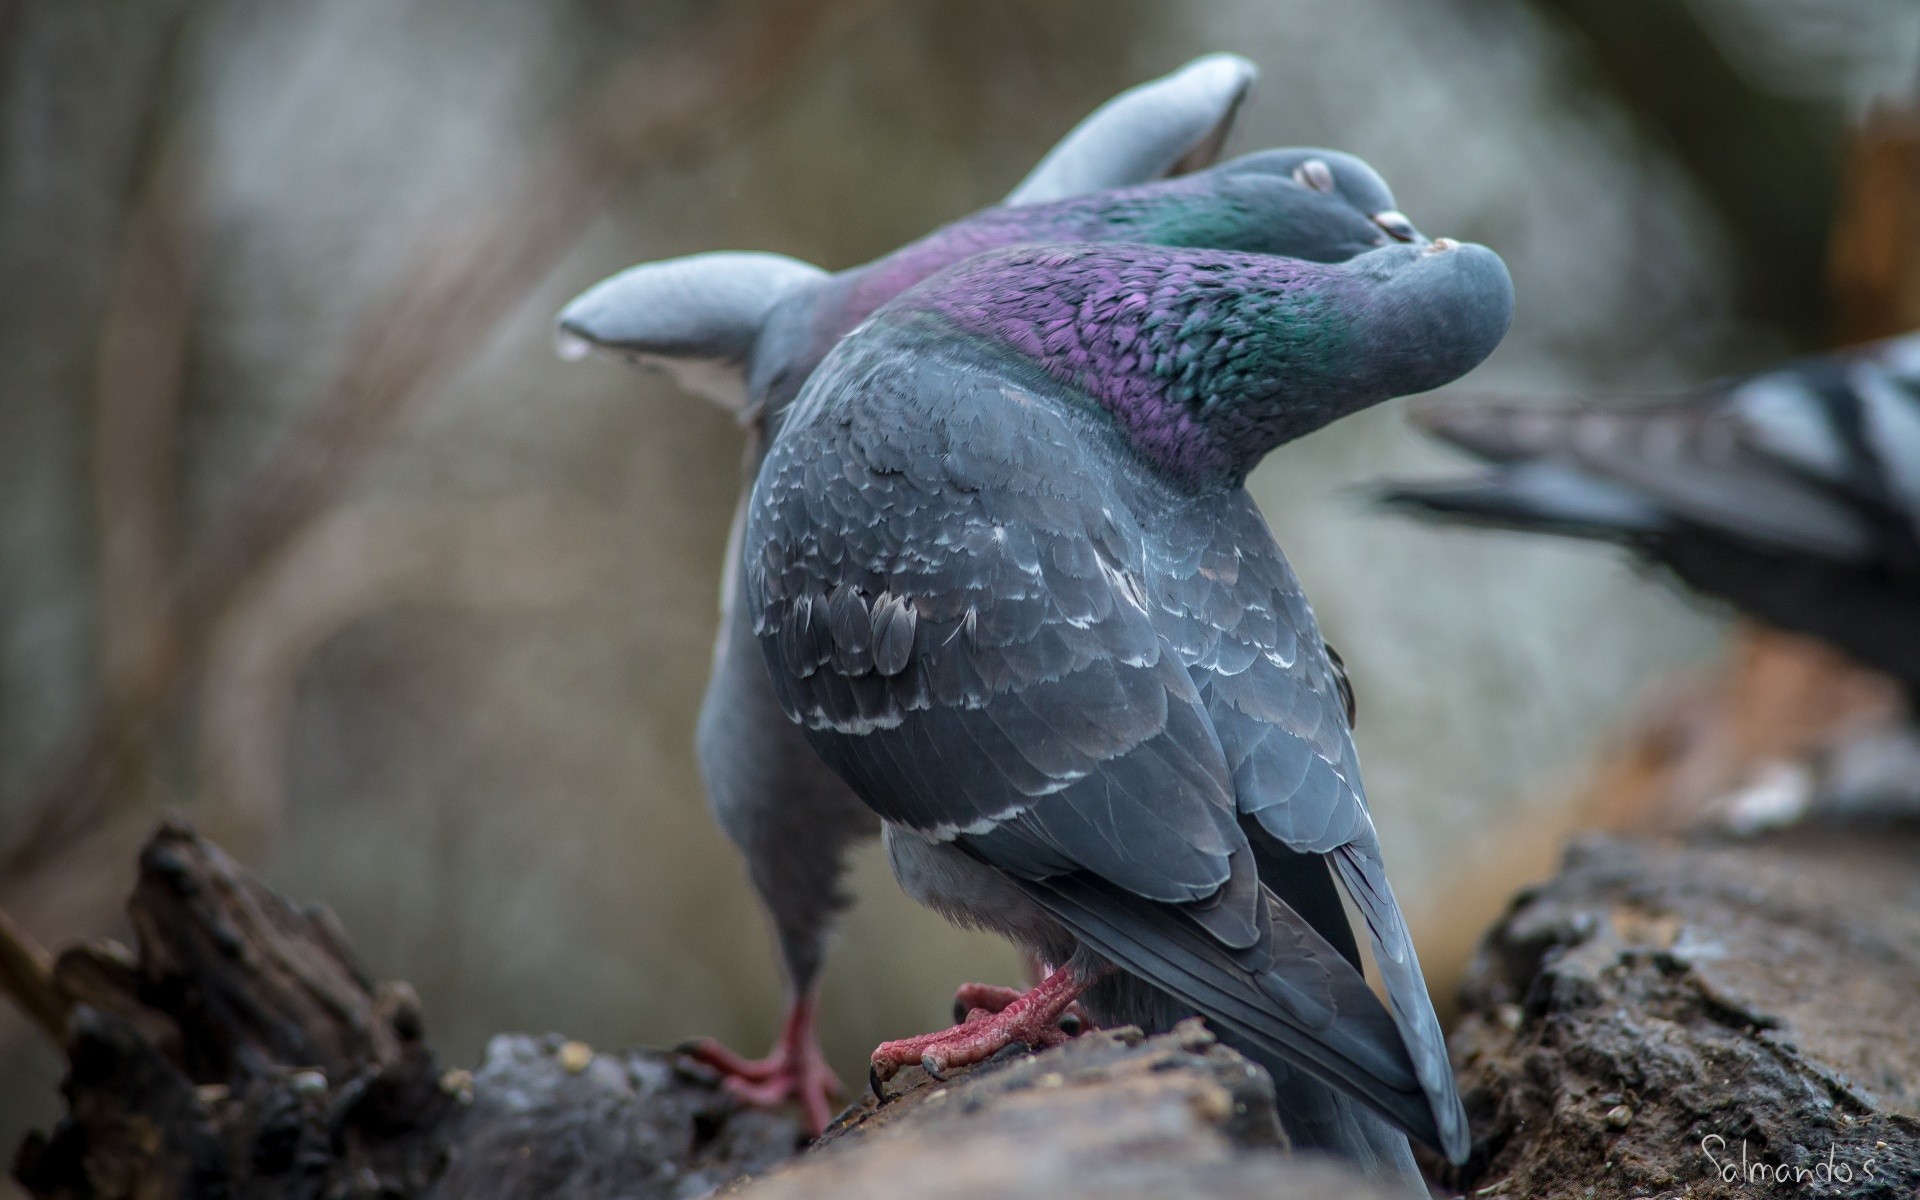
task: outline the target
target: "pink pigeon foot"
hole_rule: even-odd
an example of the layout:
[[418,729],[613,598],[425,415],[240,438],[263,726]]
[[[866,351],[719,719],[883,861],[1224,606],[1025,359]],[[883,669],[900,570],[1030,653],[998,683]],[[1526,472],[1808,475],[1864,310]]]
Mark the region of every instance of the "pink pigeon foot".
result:
[[844,1087],[827,1064],[815,1034],[816,999],[810,996],[791,1002],[776,1046],[766,1058],[747,1059],[709,1037],[687,1046],[683,1053],[721,1073],[723,1085],[743,1102],[758,1107],[779,1107],[792,1101],[800,1104],[810,1135],[817,1137],[824,1132],[832,1116],[830,1097],[844,1094]]
[[907,1065],[919,1065],[937,1079],[953,1068],[979,1063],[1009,1045],[1022,1044],[1038,1050],[1067,1041],[1071,1035],[1061,1028],[1061,1019],[1085,988],[1066,967],[1056,970],[1033,989],[1010,1000],[996,1012],[974,1007],[961,1023],[947,1030],[884,1043],[871,1054],[872,1078],[882,1082]]
[[[955,1025],[965,1024],[969,1014],[976,1010],[991,1014],[1000,1013],[1027,993],[1018,988],[970,982],[961,984],[956,990],[953,1003]],[[1095,1027],[1080,1004],[1076,1001],[1065,1009],[1059,1021],[1062,1031],[1070,1036],[1076,1036]],[[1050,973],[1042,969],[1034,976],[1036,984]]]

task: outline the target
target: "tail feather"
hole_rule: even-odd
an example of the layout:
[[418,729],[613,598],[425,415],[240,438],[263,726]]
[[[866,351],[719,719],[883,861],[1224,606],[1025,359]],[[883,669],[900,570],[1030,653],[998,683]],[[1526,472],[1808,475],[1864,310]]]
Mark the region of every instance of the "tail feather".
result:
[[1437,1129],[1437,1146],[1452,1162],[1463,1162],[1468,1154],[1470,1133],[1452,1070],[1444,1034],[1441,1029],[1409,933],[1392,892],[1375,844],[1349,843],[1330,855],[1335,871],[1370,930],[1376,966],[1385,985],[1393,1018],[1427,1097]]
[[[1293,942],[1287,953],[1265,953],[1266,966],[1258,972],[1247,968],[1247,954],[1233,955],[1173,912],[1080,875],[1023,883],[1023,888],[1097,955],[1208,1018],[1217,1033],[1270,1070],[1284,1065],[1292,1075],[1312,1076],[1437,1149],[1452,1150],[1391,1015],[1341,953],[1281,903],[1272,903],[1276,928]],[[1334,1002],[1331,1016],[1294,1013],[1285,999],[1296,987],[1295,976],[1317,976],[1313,982],[1327,989]]]
[[1222,1041],[1261,1063],[1274,1078],[1277,1111],[1295,1149],[1323,1152],[1355,1164],[1366,1175],[1405,1183],[1416,1195],[1428,1195],[1406,1135],[1370,1109],[1316,1079],[1281,1062],[1265,1061],[1256,1049],[1239,1047],[1231,1033],[1222,1034]]
[[[1273,1082],[1277,1116],[1292,1148],[1338,1157],[1368,1175],[1405,1186],[1411,1195],[1427,1196],[1405,1133],[1385,1118],[1277,1054],[1268,1042],[1247,1036],[1231,1026],[1208,1019],[1216,1039],[1262,1067]],[[1099,982],[1081,997],[1091,1016],[1104,1025],[1135,1025],[1150,1033],[1164,1032],[1201,1012],[1137,976],[1113,975]]]

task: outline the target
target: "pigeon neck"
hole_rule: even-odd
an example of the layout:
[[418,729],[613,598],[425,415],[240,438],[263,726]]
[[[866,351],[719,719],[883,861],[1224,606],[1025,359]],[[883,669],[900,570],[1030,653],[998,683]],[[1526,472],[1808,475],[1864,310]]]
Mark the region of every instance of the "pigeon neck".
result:
[[1134,242],[1176,246],[1251,246],[1271,237],[1271,217],[1221,194],[1217,185],[1204,175],[1097,193],[1042,205],[986,208],[878,259],[835,277],[836,301],[829,305],[831,321],[842,333],[865,319],[887,301],[922,280],[977,254],[1023,244],[1097,242]]
[[1136,451],[1158,470],[1190,486],[1237,485],[1268,451],[1357,407],[1355,392],[1371,392],[1364,374],[1340,369],[1355,360],[1351,297],[1338,268],[1271,256],[1119,245],[1022,248],[972,260],[910,297],[906,306],[933,312],[961,329],[1027,357],[1053,378],[1078,390],[1109,414]]

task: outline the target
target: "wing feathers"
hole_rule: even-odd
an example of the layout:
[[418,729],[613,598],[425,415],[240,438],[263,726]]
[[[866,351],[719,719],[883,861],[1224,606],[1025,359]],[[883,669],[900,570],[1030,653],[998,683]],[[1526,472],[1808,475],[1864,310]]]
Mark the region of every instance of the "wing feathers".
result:
[[1038,204],[1203,168],[1217,155],[1240,104],[1251,89],[1257,73],[1252,62],[1232,54],[1215,54],[1200,58],[1174,73],[1127,90],[1094,111],[1062,139],[1007,198],[1007,205]]

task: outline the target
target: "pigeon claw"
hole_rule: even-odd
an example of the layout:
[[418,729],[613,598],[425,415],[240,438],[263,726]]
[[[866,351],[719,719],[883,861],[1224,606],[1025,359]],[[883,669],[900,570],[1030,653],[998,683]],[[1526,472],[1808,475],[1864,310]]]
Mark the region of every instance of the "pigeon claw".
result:
[[811,1136],[818,1137],[827,1128],[833,1114],[832,1097],[844,1095],[844,1088],[827,1063],[813,1032],[813,1006],[809,1000],[791,1006],[778,1043],[770,1055],[759,1059],[747,1059],[711,1038],[701,1039],[683,1046],[680,1052],[720,1073],[722,1086],[740,1101],[753,1107],[774,1108],[797,1102]]
[[969,982],[960,985],[955,992],[953,1002],[953,1020],[955,1025],[964,1024],[969,1014],[977,1009],[990,1013],[999,1013],[1026,994],[1020,989],[998,985]]
[[973,997],[999,1006],[992,1009],[977,1005],[969,1009],[963,1020],[948,1030],[883,1043],[871,1054],[872,1075],[883,1082],[905,1066],[918,1065],[932,1078],[943,1079],[955,1069],[976,1064],[1017,1043],[1038,1050],[1065,1042],[1073,1035],[1063,1028],[1063,1020],[1084,989],[1068,969],[1056,970],[1030,991],[1007,997],[1000,994],[1012,989],[995,989],[985,985],[967,985],[956,997],[956,1001]]
[[[970,982],[961,984],[956,990],[953,1003],[954,1025],[964,1024],[969,1014],[976,1009],[998,1014],[1027,994],[1019,989],[1005,986]],[[1064,1010],[1059,1020],[1060,1027],[1070,1038],[1095,1027],[1081,1005],[1076,1000]],[[1048,973],[1043,970],[1035,976],[1036,983]]]

